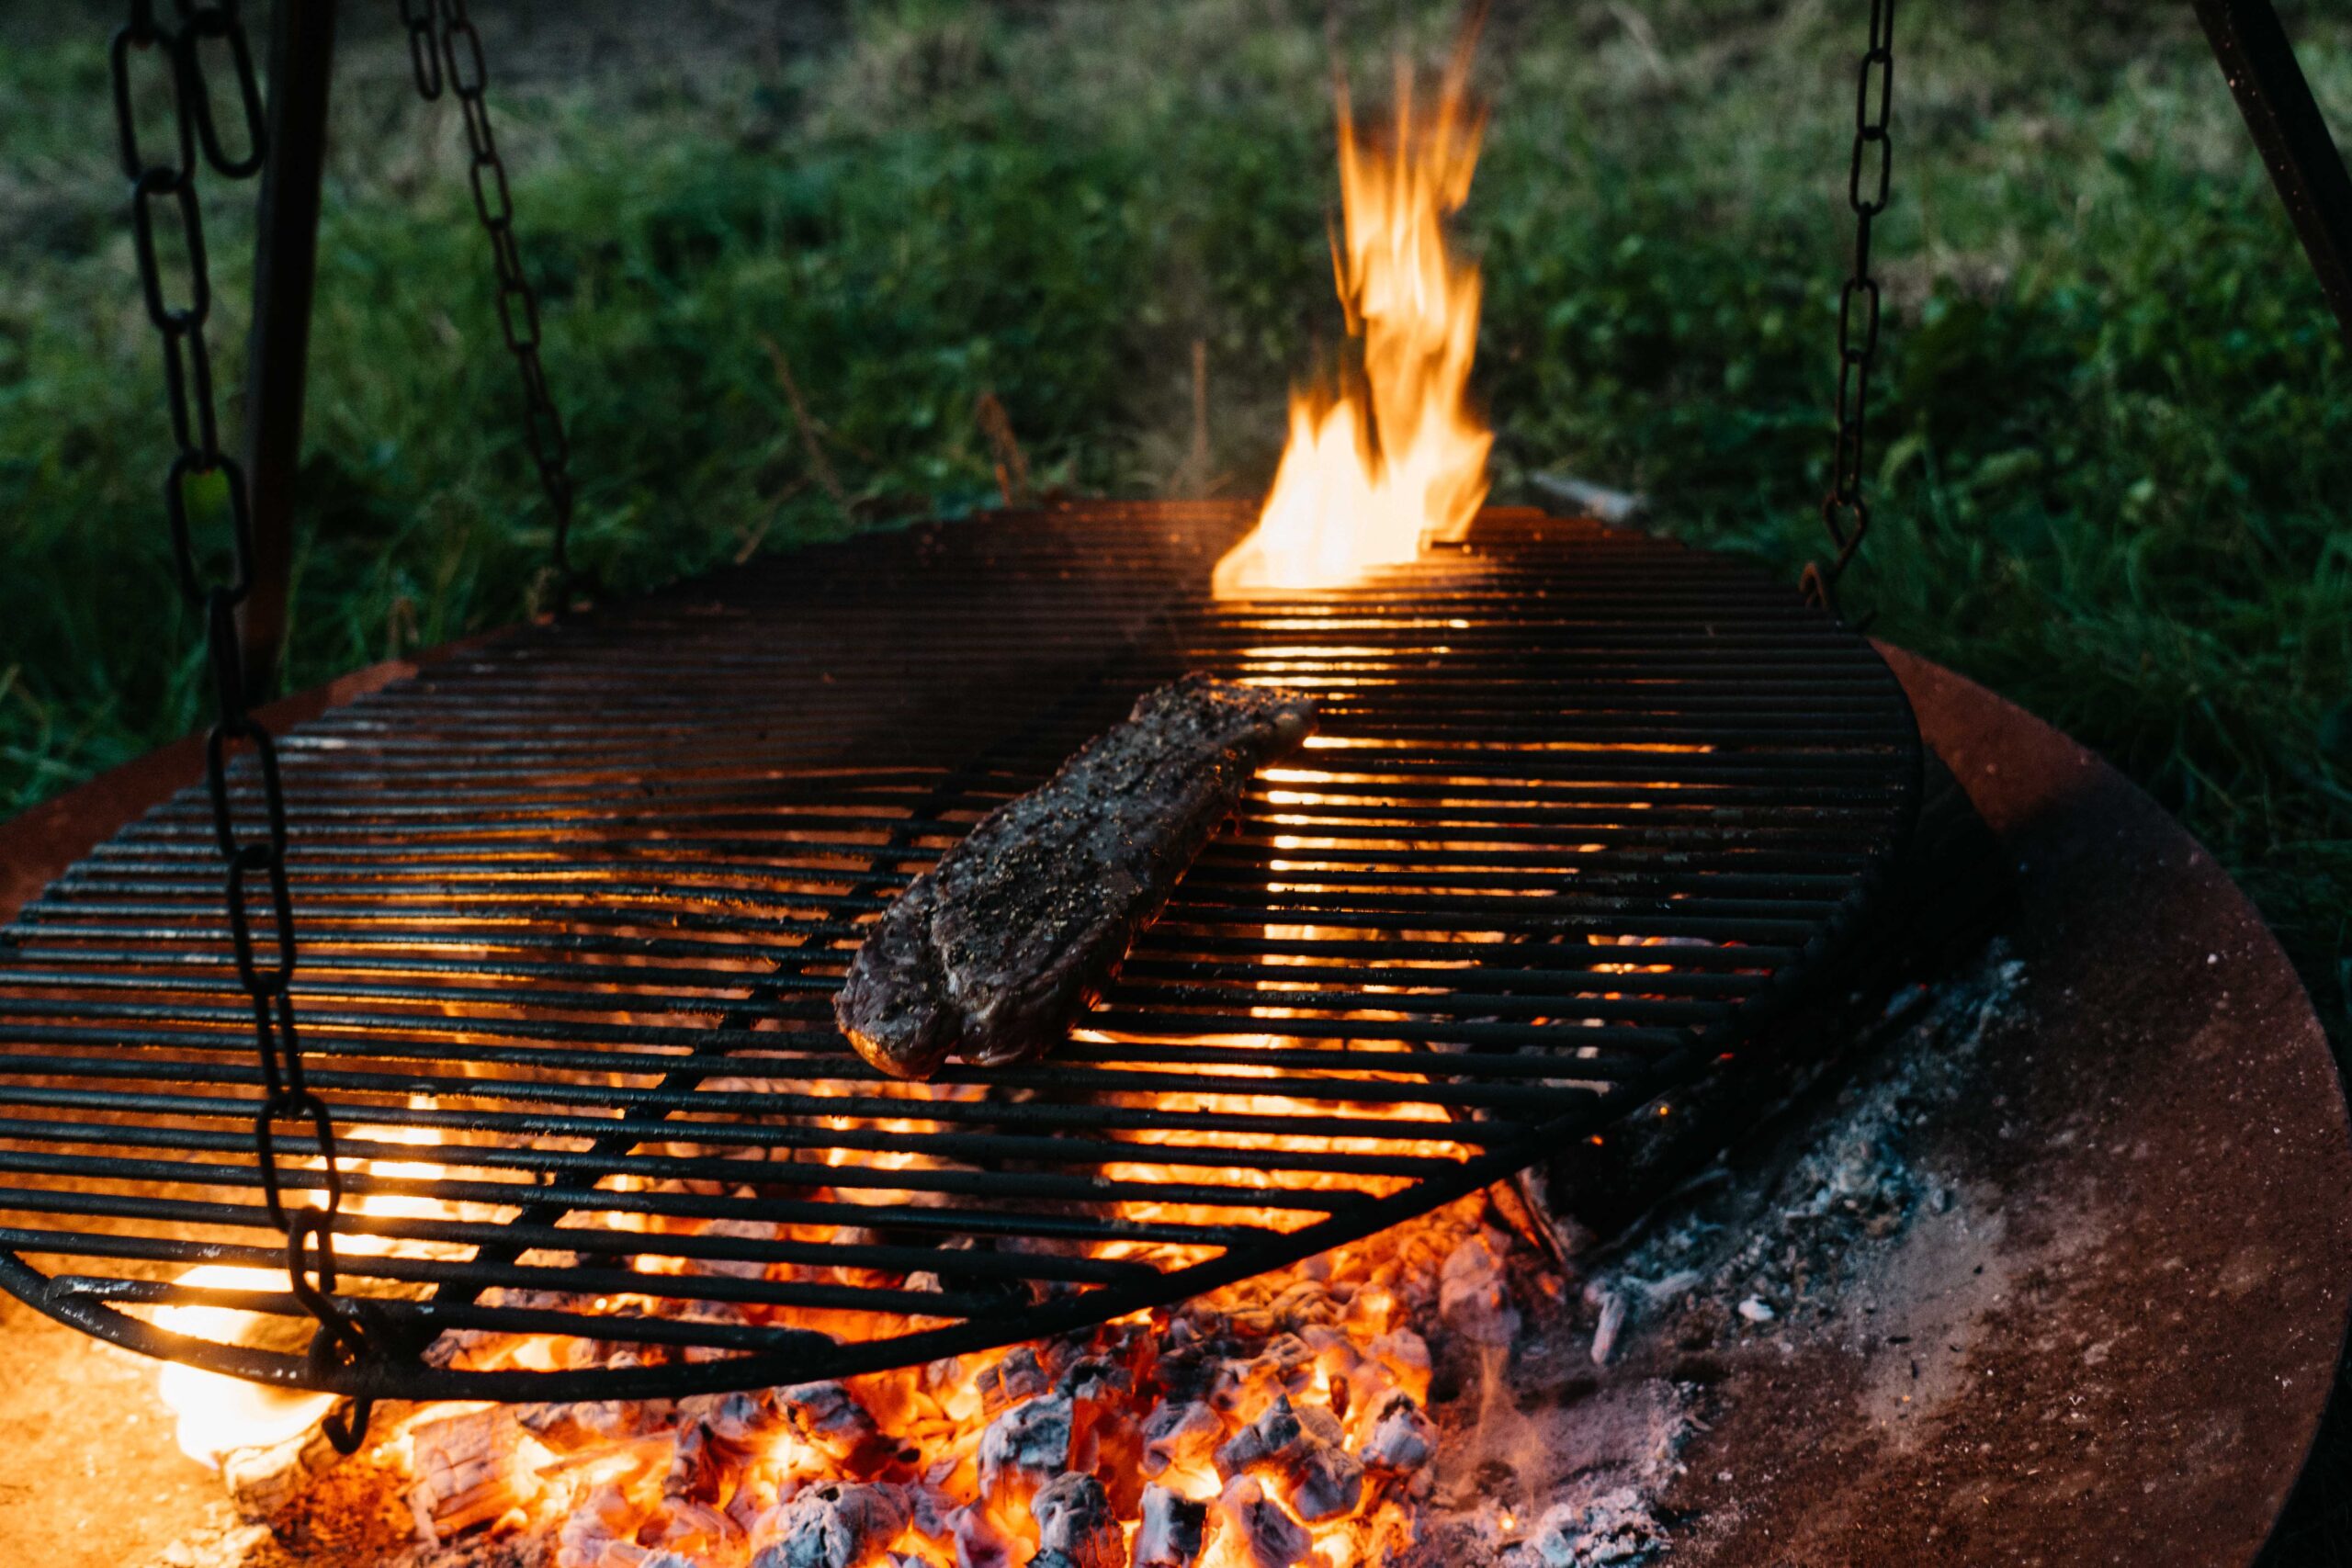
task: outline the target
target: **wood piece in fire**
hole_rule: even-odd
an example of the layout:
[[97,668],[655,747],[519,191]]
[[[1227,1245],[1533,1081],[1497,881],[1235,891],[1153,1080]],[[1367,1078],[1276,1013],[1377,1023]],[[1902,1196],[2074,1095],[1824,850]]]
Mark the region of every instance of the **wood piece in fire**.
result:
[[707,1426],[697,1421],[682,1425],[673,1438],[672,1458],[666,1472],[662,1489],[665,1499],[687,1499],[709,1505],[720,1499],[725,1481],[725,1461]]
[[315,1425],[270,1445],[233,1449],[219,1456],[222,1481],[240,1517],[253,1522],[267,1522],[281,1514],[340,1458],[321,1426]]
[[1046,1393],[1052,1385],[1052,1371],[1035,1346],[1018,1347],[978,1375],[978,1385],[985,1412],[992,1416],[1015,1404]]
[[422,1534],[435,1542],[526,1505],[537,1490],[537,1481],[520,1470],[520,1429],[511,1407],[495,1406],[420,1424],[411,1434],[413,1480],[409,1494],[410,1507]]
[[1052,1394],[1031,1400],[998,1415],[984,1430],[978,1451],[978,1473],[982,1495],[1002,1506],[1026,1501],[1074,1465],[1075,1407],[1069,1394]]
[[1328,1409],[1317,1404],[1294,1405],[1285,1394],[1215,1453],[1217,1470],[1227,1477],[1251,1472],[1271,1481],[1283,1502],[1305,1521],[1320,1522],[1351,1514],[1362,1503],[1364,1474],[1363,1463],[1345,1450],[1342,1427]]
[[1223,1423],[1207,1404],[1198,1401],[1177,1402],[1170,1399],[1154,1409],[1144,1425],[1141,1466],[1144,1475],[1157,1477],[1174,1466],[1188,1465],[1207,1460],[1223,1434]]
[[1366,1467],[1398,1474],[1409,1474],[1425,1467],[1435,1450],[1436,1429],[1410,1395],[1400,1392],[1391,1394],[1377,1415],[1360,1452]]
[[1126,720],[1095,738],[1042,786],[993,810],[887,909],[855,956],[834,1009],[848,1041],[873,1066],[898,1077],[928,1078],[952,1055],[989,1066],[1034,1058],[1057,1045],[1116,971],[1136,933],[1163,908],[1182,875],[1237,804],[1256,770],[1297,747],[1314,728],[1314,705],[1304,696],[1193,673],[1142,696]]
[[841,1382],[822,1382],[776,1389],[775,1396],[796,1435],[805,1443],[854,1475],[870,1476],[888,1463],[896,1448],[873,1417]]
[[913,1514],[900,1488],[885,1484],[828,1483],[805,1488],[759,1517],[752,1527],[751,1568],[870,1568],[907,1529]]
[[682,1420],[698,1423],[714,1437],[741,1448],[756,1447],[770,1436],[790,1427],[790,1414],[779,1404],[775,1389],[763,1389],[708,1395],[696,1395],[679,1402],[678,1410]]
[[1031,1505],[1039,1533],[1040,1548],[1028,1568],[1128,1568],[1125,1536],[1108,1492],[1092,1474],[1075,1472],[1063,1475],[1039,1493]]
[[1229,1538],[1238,1544],[1251,1568],[1291,1568],[1310,1560],[1313,1543],[1307,1531],[1273,1499],[1265,1495],[1257,1480],[1245,1475],[1234,1477],[1216,1501],[1215,1509],[1220,1520],[1221,1539]]
[[1203,1551],[1208,1506],[1165,1487],[1155,1484],[1147,1487],[1142,1495],[1140,1524],[1133,1542],[1132,1568],[1194,1568]]

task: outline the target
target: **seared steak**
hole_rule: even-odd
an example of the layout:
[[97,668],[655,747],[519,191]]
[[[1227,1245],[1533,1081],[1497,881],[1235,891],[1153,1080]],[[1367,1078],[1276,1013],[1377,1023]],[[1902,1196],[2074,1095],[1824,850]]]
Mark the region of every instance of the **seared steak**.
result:
[[992,811],[886,910],[856,955],[834,1003],[837,1019],[854,1049],[881,1070],[902,1077],[927,1078],[951,1055],[990,1066],[1035,1057],[1058,1043],[1111,977],[1138,931],[1164,907],[1179,879],[1238,802],[1255,771],[1297,746],[1314,729],[1314,705],[1302,696],[1194,673],[1141,697],[1126,720],[1093,739],[1044,784]]

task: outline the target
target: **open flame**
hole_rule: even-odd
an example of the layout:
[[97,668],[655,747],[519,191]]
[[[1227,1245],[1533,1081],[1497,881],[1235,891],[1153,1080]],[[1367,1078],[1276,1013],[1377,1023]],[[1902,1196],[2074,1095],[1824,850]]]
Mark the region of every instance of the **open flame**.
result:
[[1380,132],[1356,126],[1344,76],[1336,81],[1342,220],[1332,240],[1335,279],[1350,337],[1363,340],[1362,373],[1294,393],[1287,445],[1258,526],[1217,564],[1213,584],[1218,597],[1350,585],[1375,569],[1412,561],[1428,542],[1459,540],[1488,491],[1485,465],[1493,436],[1465,401],[1479,316],[1478,269],[1448,253],[1443,222],[1467,197],[1483,128],[1483,114],[1470,103],[1466,87],[1481,8],[1473,7],[1446,70],[1433,110],[1418,104],[1410,62],[1398,60],[1393,120]]
[[[175,1441],[184,1452],[209,1469],[219,1471],[227,1456],[240,1450],[267,1448],[299,1436],[315,1425],[333,1408],[334,1396],[261,1385],[178,1362],[164,1362],[158,1373],[159,1394],[176,1420]],[[161,1328],[198,1338],[229,1343],[251,1343],[266,1321],[258,1314],[228,1306],[180,1304],[159,1308],[154,1320]],[[227,1265],[201,1265],[182,1275],[177,1282],[187,1287],[254,1292],[282,1291],[287,1283],[285,1272]]]

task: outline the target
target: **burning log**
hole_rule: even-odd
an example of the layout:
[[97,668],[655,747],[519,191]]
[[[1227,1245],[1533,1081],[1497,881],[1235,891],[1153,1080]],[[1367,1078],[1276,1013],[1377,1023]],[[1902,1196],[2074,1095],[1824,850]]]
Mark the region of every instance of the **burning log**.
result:
[[1133,1543],[1132,1568],[1192,1568],[1200,1561],[1204,1543],[1209,1505],[1188,1499],[1166,1487],[1151,1484],[1143,1492],[1141,1521]]
[[321,1425],[314,1425],[275,1442],[230,1450],[219,1456],[221,1479],[239,1515],[249,1521],[265,1522],[277,1516],[340,1459]]
[[854,1475],[872,1475],[889,1462],[896,1445],[880,1429],[871,1414],[837,1381],[791,1386],[775,1391],[776,1402],[800,1439]]
[[1001,1359],[981,1372],[977,1380],[984,1410],[991,1416],[1012,1405],[1046,1393],[1053,1383],[1052,1374],[1035,1346],[1021,1346],[1004,1356]]
[[1271,1304],[1270,1311],[1275,1325],[1284,1331],[1304,1336],[1310,1325],[1328,1325],[1338,1322],[1342,1308],[1323,1281],[1310,1279],[1300,1280],[1284,1290]]
[[1141,1469],[1145,1476],[1159,1477],[1173,1467],[1189,1467],[1208,1460],[1225,1428],[1214,1409],[1197,1401],[1179,1403],[1170,1399],[1154,1410],[1144,1425]]
[[1321,1373],[1333,1415],[1347,1422],[1352,1411],[1373,1407],[1394,1387],[1396,1381],[1384,1363],[1365,1353],[1346,1331],[1334,1326],[1310,1324],[1301,1330],[1301,1337],[1315,1353],[1315,1369]]
[[1251,1568],[1292,1568],[1311,1559],[1312,1544],[1310,1534],[1274,1500],[1266,1496],[1257,1481],[1246,1475],[1234,1478],[1216,1501],[1215,1507],[1222,1533],[1238,1544]]
[[861,1483],[829,1483],[805,1488],[761,1516],[752,1529],[751,1568],[865,1568],[878,1562],[910,1524],[913,1513],[900,1487]]
[[1126,720],[1094,739],[1042,786],[994,810],[890,905],[856,955],[834,1003],[837,1020],[853,1046],[872,1065],[897,1077],[925,1079],[953,1055],[988,1066],[1033,1058],[1056,1045],[1112,976],[1138,930],[1153,917],[1259,768],[1303,742],[1315,722],[1307,699],[1196,673],[1142,696]]
[[746,1533],[737,1521],[711,1503],[686,1498],[669,1499],[667,1514],[653,1547],[695,1562],[732,1561],[742,1551]]
[[1487,1347],[1509,1347],[1521,1325],[1518,1313],[1511,1303],[1502,1265],[1504,1248],[1482,1233],[1464,1239],[1444,1260],[1440,1281],[1440,1314],[1448,1326],[1472,1342]]
[[642,1557],[634,1539],[643,1516],[617,1485],[607,1483],[597,1488],[565,1518],[558,1532],[557,1568],[602,1568],[608,1555],[627,1559]]
[[1369,1349],[1372,1354],[1404,1388],[1418,1399],[1427,1395],[1432,1374],[1430,1354],[1426,1341],[1410,1328],[1400,1328],[1375,1337]]
[[1216,1370],[1207,1399],[1212,1406],[1228,1416],[1266,1398],[1304,1392],[1311,1384],[1316,1353],[1299,1336],[1280,1333],[1267,1341],[1251,1359],[1228,1361]]
[[707,1428],[697,1421],[681,1427],[675,1438],[671,1462],[663,1482],[663,1496],[673,1500],[687,1499],[705,1504],[715,1504],[722,1494],[725,1466]]
[[413,1480],[408,1500],[420,1534],[433,1542],[527,1506],[538,1492],[538,1482],[520,1467],[520,1427],[511,1408],[496,1406],[418,1425],[412,1433]]
[[1391,1395],[1375,1418],[1359,1456],[1367,1468],[1395,1474],[1408,1474],[1423,1469],[1433,1455],[1436,1438],[1435,1427],[1410,1395],[1400,1392]]
[[1056,1394],[1036,1398],[1009,1409],[990,1422],[982,1436],[979,1450],[979,1477],[983,1495],[1002,1506],[1028,1500],[1074,1466],[1075,1408],[1069,1395]]
[[680,1403],[681,1415],[695,1418],[712,1435],[739,1447],[751,1447],[790,1425],[790,1416],[777,1400],[775,1390],[755,1390],[694,1397]]
[[1328,1409],[1313,1404],[1296,1408],[1285,1394],[1215,1453],[1221,1477],[1257,1474],[1272,1478],[1283,1502],[1307,1522],[1320,1522],[1351,1514],[1362,1505],[1364,1464],[1345,1450],[1343,1428]]
[[1123,1402],[1134,1392],[1135,1381],[1132,1371],[1110,1357],[1086,1357],[1072,1363],[1056,1382],[1057,1391],[1069,1394],[1075,1400],[1106,1405]]
[[1069,1473],[1059,1478],[1038,1494],[1031,1506],[1042,1543],[1038,1554],[1031,1560],[1030,1568],[1128,1568],[1125,1537],[1109,1493],[1091,1474]]
[[1131,1518],[1139,1502],[1144,1437],[1136,1395],[1137,1380],[1136,1368],[1120,1358],[1133,1349],[1131,1345],[1074,1361],[1057,1380],[1056,1391],[1069,1397],[1073,1405],[1072,1452],[1083,1456],[1081,1467],[1103,1480],[1118,1515]]
[[1014,1553],[1023,1545],[1001,1516],[985,1503],[974,1503],[954,1511],[947,1520],[947,1534],[953,1541],[958,1568],[1014,1568]]

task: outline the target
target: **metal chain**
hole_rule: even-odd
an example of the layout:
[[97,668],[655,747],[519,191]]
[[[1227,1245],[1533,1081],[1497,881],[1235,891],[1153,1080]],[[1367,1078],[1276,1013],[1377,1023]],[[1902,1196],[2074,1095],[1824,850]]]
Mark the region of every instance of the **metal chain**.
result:
[[1893,70],[1892,27],[1895,0],[1870,0],[1868,44],[1860,62],[1848,191],[1856,226],[1853,265],[1841,291],[1837,343],[1839,367],[1832,487],[1822,504],[1823,520],[1836,553],[1827,563],[1808,563],[1802,586],[1812,603],[1834,609],[1834,587],[1869,532],[1871,516],[1863,482],[1871,376],[1879,337],[1882,292],[1871,272],[1873,222],[1890,202],[1892,142],[1889,131]]
[[548,388],[540,355],[541,328],[536,294],[525,272],[514,225],[514,209],[506,172],[497,146],[485,96],[487,70],[482,43],[463,0],[400,0],[401,17],[407,29],[415,84],[422,98],[436,101],[447,85],[459,103],[470,154],[469,176],[475,210],[489,241],[497,283],[496,303],[503,339],[515,362],[522,389],[526,439],[547,498],[553,525],[551,557],[560,608],[569,607],[576,590],[588,586],[570,560],[568,542],[573,507],[568,437]]
[[[250,1000],[264,1095],[254,1123],[258,1171],[267,1215],[288,1237],[290,1289],[321,1321],[314,1354],[356,1359],[368,1348],[365,1331],[329,1297],[334,1287],[334,1229],[343,1193],[329,1108],[307,1087],[290,991],[297,953],[288,879],[286,816],[276,746],[267,729],[250,713],[234,619],[254,580],[246,477],[221,446],[206,331],[212,302],[197,180],[198,152],[222,176],[243,179],[262,167],[266,140],[260,92],[236,0],[175,0],[176,25],[158,19],[154,0],[130,0],[128,23],[114,36],[109,59],[121,166],[131,186],[134,251],[146,312],[161,336],[170,424],[178,449],[164,478],[164,502],[175,575],[185,600],[203,614],[215,716],[205,743],[206,779],[217,843],[225,867],[225,910],[237,979]],[[140,141],[132,85],[134,58],[157,52],[168,67],[175,133],[169,162],[153,162]],[[275,1129],[283,1122],[306,1123],[322,1164],[323,1206],[292,1208],[285,1199]],[[229,575],[207,574],[187,499],[190,486],[214,479],[225,500],[231,558]],[[247,151],[234,158],[221,147],[202,51],[207,40],[224,44],[234,78]],[[262,809],[260,824],[239,823],[229,776],[232,747],[250,748]],[[187,269],[185,302],[174,303],[158,254],[157,208],[176,222]],[[257,881],[263,897],[259,931],[250,900]]]

